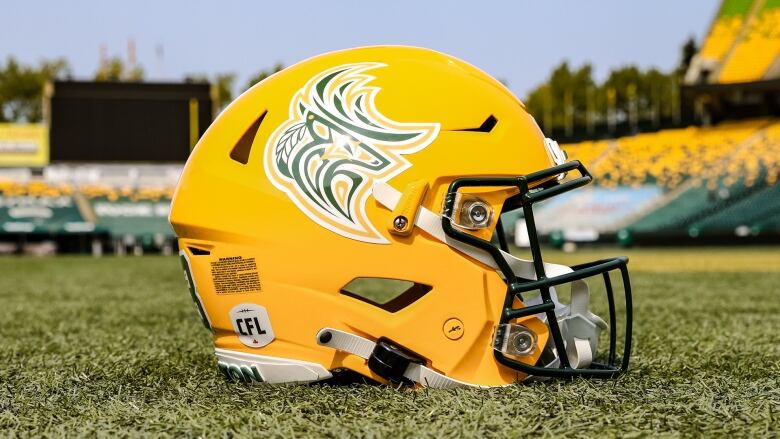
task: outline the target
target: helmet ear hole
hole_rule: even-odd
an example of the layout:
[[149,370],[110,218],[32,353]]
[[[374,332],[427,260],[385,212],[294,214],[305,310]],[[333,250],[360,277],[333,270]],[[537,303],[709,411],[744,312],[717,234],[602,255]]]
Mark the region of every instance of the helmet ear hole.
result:
[[360,277],[354,279],[345,285],[340,289],[340,293],[380,308],[391,313],[396,312],[410,305],[432,290],[431,286],[407,280],[370,277]]

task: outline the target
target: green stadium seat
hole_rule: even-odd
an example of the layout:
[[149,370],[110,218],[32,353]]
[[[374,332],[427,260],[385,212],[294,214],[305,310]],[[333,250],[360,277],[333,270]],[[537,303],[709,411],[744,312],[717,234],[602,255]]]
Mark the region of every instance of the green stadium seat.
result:
[[715,212],[701,220],[696,222],[691,226],[698,230],[702,235],[710,233],[733,233],[739,226],[746,226],[752,229],[754,233],[760,233],[763,225],[770,219],[780,215],[780,185],[773,185],[741,199],[722,209]]

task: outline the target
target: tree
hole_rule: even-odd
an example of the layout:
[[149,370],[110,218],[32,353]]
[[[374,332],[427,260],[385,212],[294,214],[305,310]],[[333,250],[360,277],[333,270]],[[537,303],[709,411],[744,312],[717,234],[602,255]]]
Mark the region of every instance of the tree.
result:
[[563,129],[570,135],[575,128],[587,127],[590,133],[594,124],[606,122],[610,125],[628,121],[635,129],[640,121],[652,121],[657,127],[664,118],[674,118],[678,113],[678,85],[697,49],[695,41],[690,37],[682,47],[680,64],[672,71],[664,72],[655,68],[643,70],[632,64],[612,69],[603,83],[597,84],[592,78],[592,66],[586,63],[578,67],[572,67],[565,61],[554,68],[545,82],[538,86],[529,93],[525,101],[528,111],[539,119],[546,131]]
[[221,109],[228,105],[233,99],[233,92],[236,76],[236,74],[231,72],[224,72],[222,73],[218,73],[211,78],[210,79],[208,74],[202,73],[187,75],[185,79],[186,82],[212,83],[216,88],[218,104]]
[[549,130],[553,128],[569,127],[585,124],[587,119],[588,96],[596,86],[592,78],[592,68],[591,64],[586,64],[573,71],[565,60],[553,70],[547,82],[534,89],[529,95],[526,101],[526,105],[530,113],[542,117],[542,123],[545,129]]
[[280,71],[285,67],[281,63],[277,63],[270,69],[266,70],[262,70],[252,77],[249,80],[245,89],[248,89],[263,80],[275,73]]
[[42,110],[43,92],[46,82],[64,77],[71,73],[68,64],[64,59],[42,60],[37,67],[22,65],[14,57],[9,57],[5,64],[0,66],[0,122],[39,122],[42,118]]
[[236,73],[220,73],[215,76],[214,84],[215,83],[217,90],[217,96],[220,108],[223,108],[229,104],[233,99],[233,91],[236,77]]
[[676,71],[680,79],[684,76],[688,69],[690,65],[692,58],[698,53],[699,49],[696,43],[694,36],[689,36],[689,37],[684,44],[681,49],[681,55],[680,62],[678,66]]
[[625,66],[620,68],[612,70],[603,85],[605,88],[614,90],[615,94],[615,107],[618,114],[618,119],[624,119],[628,117],[629,109],[629,105],[633,103],[633,99],[638,99],[638,95],[642,95],[644,88],[639,88],[641,78],[642,74],[636,66]]
[[141,66],[135,66],[131,68],[128,68],[120,57],[112,57],[99,67],[94,76],[94,81],[110,81],[114,82],[125,81],[138,82],[143,80],[145,72]]

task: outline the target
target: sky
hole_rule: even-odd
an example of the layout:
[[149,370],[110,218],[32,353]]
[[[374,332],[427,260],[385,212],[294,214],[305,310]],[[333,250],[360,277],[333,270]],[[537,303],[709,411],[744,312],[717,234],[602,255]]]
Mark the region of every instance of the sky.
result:
[[679,62],[680,47],[689,35],[701,42],[718,7],[719,0],[669,0],[635,1],[627,0],[407,1],[301,0],[251,1],[147,0],[125,1],[71,0],[67,1],[1,0],[5,4],[0,22],[0,60],[12,56],[26,63],[36,63],[43,58],[66,57],[77,79],[90,79],[98,67],[101,45],[110,56],[127,57],[128,40],[134,40],[139,64],[144,68],[147,80],[182,80],[186,75],[236,72],[240,88],[250,76],[277,63],[288,65],[320,53],[351,47],[379,44],[399,44],[429,47],[464,59],[507,83],[520,98],[544,80],[552,69],[564,59],[575,65],[592,62],[597,80],[603,80],[611,68],[632,64],[669,70]]

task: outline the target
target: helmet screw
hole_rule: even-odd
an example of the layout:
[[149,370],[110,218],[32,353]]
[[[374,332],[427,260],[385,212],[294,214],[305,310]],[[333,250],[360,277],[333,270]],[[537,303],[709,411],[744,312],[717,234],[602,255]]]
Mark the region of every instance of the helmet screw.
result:
[[488,208],[484,203],[478,202],[470,206],[469,211],[470,220],[476,224],[481,225],[487,221],[488,217]]
[[321,333],[319,337],[319,342],[323,344],[330,342],[332,338],[332,333],[328,331]]
[[532,352],[534,348],[534,341],[533,337],[530,332],[523,331],[516,334],[512,341],[514,349],[516,350],[518,354],[524,355],[528,354]]
[[400,231],[405,229],[408,224],[408,219],[404,216],[398,216],[393,220],[393,225],[395,229]]

